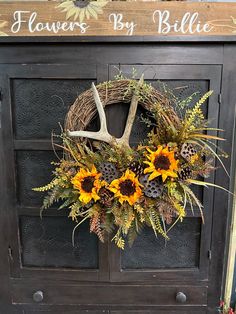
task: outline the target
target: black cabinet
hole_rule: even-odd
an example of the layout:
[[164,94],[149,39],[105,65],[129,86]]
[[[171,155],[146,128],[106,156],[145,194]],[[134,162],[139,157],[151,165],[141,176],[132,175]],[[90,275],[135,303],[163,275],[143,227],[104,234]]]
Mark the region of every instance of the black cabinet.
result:
[[[157,238],[147,229],[140,235],[132,247],[121,252],[107,239],[103,245],[89,232],[88,225],[82,226],[76,236],[76,247],[71,244],[72,223],[67,217],[69,213],[53,208],[45,211],[42,221],[39,216],[42,196],[30,190],[50,180],[50,161],[57,159],[51,144],[51,132],[59,133],[69,107],[80,93],[89,88],[92,82],[101,82],[115,77],[120,69],[127,78],[134,74],[137,79],[144,73],[145,79],[158,89],[169,88],[177,98],[183,99],[195,92],[202,94],[211,89],[215,92],[205,106],[205,113],[212,126],[225,129],[226,142],[220,143],[220,147],[232,156],[225,162],[228,171],[234,159],[233,139],[234,131],[234,108],[236,101],[236,92],[234,86],[236,75],[235,45],[199,44],[118,43],[50,44],[38,44],[0,45],[0,86],[2,95],[1,108],[1,184],[0,223],[2,234],[0,241],[1,251],[0,274],[3,281],[0,291],[7,303],[2,313],[47,313],[109,313],[113,314],[150,313],[192,314],[215,313],[219,302],[221,288],[227,215],[231,202],[228,195],[220,190],[198,188],[196,192],[204,205],[205,225],[196,209],[193,216],[189,208],[186,220],[171,231],[171,239],[166,245],[163,239]],[[116,136],[122,131],[128,107],[118,104],[107,107],[109,131]],[[133,146],[144,137],[147,131],[137,118],[130,138]],[[231,183],[223,170],[219,170],[207,180],[229,188]],[[61,152],[59,148],[56,152],[60,157]],[[143,114],[140,107],[138,113]]]

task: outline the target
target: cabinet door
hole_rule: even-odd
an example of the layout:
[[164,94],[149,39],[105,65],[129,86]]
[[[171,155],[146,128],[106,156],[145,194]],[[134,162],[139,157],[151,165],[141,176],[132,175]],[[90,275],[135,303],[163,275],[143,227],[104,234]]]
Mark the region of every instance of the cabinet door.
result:
[[[208,279],[208,274],[211,240],[211,228],[214,188],[209,189],[197,188],[195,192],[204,205],[204,214],[205,224],[203,224],[198,210],[194,208],[194,216],[189,207],[187,210],[187,216],[182,223],[177,224],[169,233],[170,239],[167,243],[161,236],[156,238],[151,229],[147,228],[136,240],[131,248],[128,247],[123,251],[118,250],[113,244],[111,248],[111,277],[113,281],[149,281],[157,283],[163,282],[166,284],[170,281],[177,280],[180,284],[190,280],[196,282],[202,281],[206,283]],[[182,100],[196,92],[202,95],[209,90],[214,90],[214,94],[210,98],[204,106],[205,117],[211,121],[211,127],[217,127],[218,123],[218,115],[219,111],[218,96],[220,92],[221,72],[221,66],[213,65],[120,65],[120,69],[125,77],[131,76],[131,73],[135,73],[138,79],[144,72],[144,78],[155,87],[164,91],[168,89],[179,99]],[[132,141],[135,145],[146,133],[139,121],[137,120],[132,132]],[[113,78],[117,73],[117,66],[110,66],[109,71],[110,78]],[[214,173],[207,180],[214,183]]]
[[1,179],[1,185],[6,185],[6,192],[2,205],[7,217],[9,250],[10,276],[14,278],[33,278],[38,282],[42,279],[47,279],[98,281],[108,279],[107,245],[100,245],[95,235],[90,234],[88,225],[84,224],[76,234],[75,247],[72,246],[71,236],[74,225],[68,218],[68,210],[59,211],[54,207],[44,211],[42,220],[39,215],[43,196],[39,193],[34,192],[31,188],[43,185],[50,181],[52,166],[51,161],[57,161],[57,155],[61,157],[62,151],[53,152],[51,141],[51,131],[60,135],[60,124],[63,125],[65,116],[70,106],[81,92],[89,88],[92,82],[98,81],[96,64],[84,64],[70,65],[64,64],[52,65],[38,64],[36,65],[7,65],[1,66],[1,82],[3,98],[2,109],[3,161],[5,168],[4,175]]

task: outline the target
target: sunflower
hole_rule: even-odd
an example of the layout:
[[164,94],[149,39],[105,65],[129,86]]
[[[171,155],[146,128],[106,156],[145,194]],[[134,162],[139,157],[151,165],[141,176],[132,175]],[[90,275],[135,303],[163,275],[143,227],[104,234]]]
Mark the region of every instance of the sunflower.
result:
[[100,198],[98,194],[99,191],[102,186],[102,182],[98,179],[101,175],[102,174],[98,173],[94,165],[93,164],[91,171],[81,168],[77,174],[73,177],[71,181],[74,187],[74,188],[79,190],[80,194],[79,200],[83,203],[85,204],[89,203],[92,199],[95,201],[99,200]]
[[131,170],[127,169],[125,173],[119,178],[112,181],[109,187],[110,191],[114,192],[114,196],[118,198],[120,203],[123,204],[124,201],[126,201],[131,205],[133,205],[139,198],[142,194],[141,187],[140,189],[141,185],[138,180],[138,179],[135,175]]
[[170,151],[167,146],[165,148],[161,145],[160,144],[155,152],[151,151],[148,147],[147,149],[150,153],[151,154],[146,157],[150,160],[149,161],[145,161],[143,162],[149,166],[150,167],[145,168],[144,173],[151,173],[148,180],[152,180],[158,176],[162,176],[162,180],[164,183],[168,176],[169,177],[173,177],[173,178],[177,177],[177,175],[175,171],[178,169],[178,160],[175,159],[174,155],[174,151]]
[[[1,29],[7,26],[8,24],[8,22],[4,20],[0,20],[0,29]],[[0,31],[0,36],[8,36],[6,33],[1,30]]]
[[102,8],[106,5],[108,1],[102,0],[93,1],[87,0],[81,0],[75,1],[69,0],[65,0],[60,4],[56,7],[62,9],[62,12],[67,12],[66,15],[66,19],[73,17],[75,21],[78,17],[81,23],[83,22],[85,18],[88,19],[92,17],[96,19],[98,18],[98,14],[102,14],[103,12]]

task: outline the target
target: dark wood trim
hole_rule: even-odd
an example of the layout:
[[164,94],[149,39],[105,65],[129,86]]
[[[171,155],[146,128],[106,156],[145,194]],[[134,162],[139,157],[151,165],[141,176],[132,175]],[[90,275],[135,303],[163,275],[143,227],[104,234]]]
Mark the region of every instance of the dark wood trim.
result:
[[75,66],[74,64],[61,63],[57,64],[56,63],[52,64],[20,64],[16,65],[6,64],[0,64],[0,71],[4,71],[7,75],[9,79],[22,78],[26,77],[27,78],[59,79],[96,79],[97,72],[96,67],[96,63],[90,63],[85,66],[81,66],[84,65],[79,63]]
[[[50,313],[65,314],[80,314],[80,311],[87,311],[86,314],[94,314],[94,313],[90,311],[96,311],[99,307],[102,314],[162,314],[206,314],[206,306],[190,306],[186,307],[182,306],[175,307],[163,306],[151,306],[146,307],[142,306],[131,306],[115,305],[111,307],[106,305],[101,306],[97,305],[80,306],[76,305],[70,305],[70,309],[68,309],[68,306],[62,305],[43,305],[45,304],[36,305],[24,304],[20,306],[18,305],[14,305],[18,308],[23,308],[25,312],[22,314],[46,314]],[[37,308],[41,308],[42,312],[34,312]],[[99,310],[95,314],[100,314]]]
[[13,283],[13,288],[12,299],[14,304],[28,304],[32,303],[32,294],[35,290],[42,290],[45,296],[42,304],[46,305],[61,304],[67,304],[84,306],[89,305],[97,305],[97,307],[105,307],[113,308],[118,306],[121,304],[126,307],[144,307],[151,308],[158,305],[159,306],[165,308],[173,309],[181,306],[175,299],[177,291],[181,291],[186,294],[187,298],[185,305],[182,305],[182,309],[192,307],[206,306],[207,302],[207,287],[201,286],[194,286],[185,284],[179,285],[132,285],[128,284],[124,285],[102,284],[71,284],[61,285],[59,282],[55,283],[43,282],[37,283],[31,280],[19,280]]
[[[34,308],[32,310],[31,307],[23,307],[24,311],[24,313],[22,314],[50,314],[54,313],[61,314],[100,314],[109,314],[109,311],[101,310],[80,309],[68,309],[68,307],[63,310],[63,307],[46,307],[46,309],[45,311],[45,307],[41,306],[40,307],[38,310]],[[198,313],[201,314],[203,313]]]
[[232,35],[226,36],[193,36],[189,35],[181,36],[166,36],[161,36],[57,36],[39,36],[15,37],[17,36],[1,37],[0,39],[0,43],[53,43],[65,43],[63,42],[72,43],[78,42],[86,43],[90,42],[95,43],[112,43],[116,42],[123,43],[131,43],[129,42],[138,43],[179,43],[177,42],[185,43],[189,42],[200,43],[222,43],[227,42],[232,43],[236,42],[236,36]]
[[185,310],[181,311],[177,310],[160,310],[146,310],[138,311],[140,310],[135,311],[131,310],[119,311],[120,310],[116,311],[110,311],[110,314],[168,314],[166,313],[171,314],[206,314],[206,311],[201,309],[202,310]]
[[[0,244],[1,249],[0,268],[0,275],[1,279],[0,292],[1,297],[0,300],[0,313],[17,313],[13,309],[11,302],[11,290],[10,281],[9,260],[10,256],[9,255],[11,248],[9,245],[9,215],[9,211],[7,197],[7,188],[6,183],[2,181],[0,192],[0,200],[1,198],[0,207],[0,227],[1,231]],[[0,178],[6,178],[6,167],[4,167],[4,154],[3,149],[0,149]],[[0,127],[0,147],[2,148],[4,147],[3,142],[3,131]],[[2,82],[0,78],[0,86]],[[2,101],[0,103],[2,106]]]
[[[228,152],[232,159],[226,160],[225,165],[231,175],[230,179],[226,176],[222,168],[218,169],[216,173],[216,183],[228,189],[232,189],[234,184],[235,170],[235,120],[236,91],[231,83],[236,81],[236,60],[235,49],[230,45],[224,45],[224,65],[222,75],[222,103],[220,107],[219,124],[219,128],[225,129],[224,137],[228,140],[219,144],[219,147],[225,151]],[[215,313],[216,308],[221,297],[223,280],[223,264],[226,268],[227,247],[226,242],[226,236],[228,232],[227,227],[227,219],[229,220],[231,216],[232,204],[232,196],[224,192],[218,190],[215,191],[214,200],[212,239],[215,239],[212,243],[212,253],[211,268],[209,292],[209,313]],[[221,220],[221,224],[216,222]]]
[[[22,44],[14,45],[0,45],[0,64],[4,64],[7,72],[10,64],[25,64],[50,65],[54,64],[61,65],[65,64],[72,65],[77,68],[79,64],[84,64],[85,61],[84,56],[86,56],[86,64],[96,64],[102,67],[108,64],[167,64],[174,65],[178,59],[178,64],[222,64],[223,60],[223,46],[215,43],[208,45],[202,45],[199,43],[177,43],[149,44],[128,42],[124,44],[118,42],[106,43],[67,43],[69,44],[41,43],[37,43],[26,45]],[[142,47],[142,54],[138,53]]]

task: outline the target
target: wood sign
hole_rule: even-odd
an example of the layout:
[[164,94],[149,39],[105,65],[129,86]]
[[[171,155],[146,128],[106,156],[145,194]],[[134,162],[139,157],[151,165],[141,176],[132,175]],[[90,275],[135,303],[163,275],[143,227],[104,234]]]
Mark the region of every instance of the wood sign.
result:
[[134,2],[116,1],[112,2],[103,0],[91,1],[85,0],[81,1],[73,0],[67,0],[63,1],[54,1],[46,2],[40,1],[18,2],[0,2],[0,35],[3,36],[138,36],[143,36],[147,35],[152,36],[171,36],[175,35],[182,36],[188,35],[197,36],[211,36],[209,35],[221,36],[236,35],[236,3],[197,3],[175,2],[136,1]]

